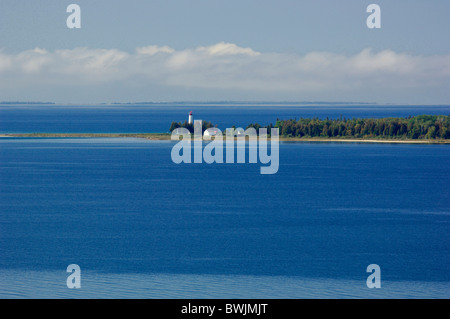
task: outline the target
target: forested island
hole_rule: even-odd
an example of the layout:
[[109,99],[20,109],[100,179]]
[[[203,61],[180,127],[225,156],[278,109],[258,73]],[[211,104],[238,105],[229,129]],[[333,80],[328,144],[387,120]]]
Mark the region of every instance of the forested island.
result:
[[[335,119],[304,118],[284,120],[278,119],[275,123],[263,126],[258,123],[248,124],[245,129],[252,127],[259,133],[259,128],[267,128],[267,132],[270,138],[271,128],[279,128],[280,140],[289,141],[352,142],[426,143],[437,143],[450,144],[450,116],[440,115],[422,115],[403,118],[353,118],[349,119],[342,117]],[[124,138],[142,138],[154,140],[171,140],[171,133],[42,133],[2,133],[0,137],[7,137],[66,138],[70,137],[79,138],[119,137]],[[186,122],[171,122],[170,132],[178,128],[187,128],[192,134],[194,130],[193,124]],[[202,132],[209,128],[218,127],[210,122],[202,122]]]
[[[286,138],[304,139],[311,138],[367,139],[388,139],[411,140],[441,140],[450,139],[450,117],[443,115],[421,115],[417,116],[411,116],[404,118],[353,118],[349,119],[342,117],[335,119],[304,118],[284,120],[278,119],[275,124],[271,124],[265,126],[255,123],[247,125],[246,129],[252,127],[258,132],[260,128],[266,128],[269,135],[272,128],[278,128],[280,136]],[[172,122],[170,129],[171,133],[174,129],[181,127],[186,128],[193,133],[193,125],[186,122],[182,123]],[[204,132],[207,128],[216,127],[210,122],[203,122],[202,129]]]
[[[342,138],[360,138],[364,139],[368,138],[397,139],[450,139],[450,117],[438,115],[421,115],[417,116],[404,118],[383,118],[349,119],[343,118],[322,120],[317,118],[307,119],[303,119],[277,120],[273,127],[279,128],[279,135],[287,137],[316,137],[333,138],[337,137]],[[259,124],[250,124],[249,127],[259,128]],[[271,123],[268,128],[272,127]]]

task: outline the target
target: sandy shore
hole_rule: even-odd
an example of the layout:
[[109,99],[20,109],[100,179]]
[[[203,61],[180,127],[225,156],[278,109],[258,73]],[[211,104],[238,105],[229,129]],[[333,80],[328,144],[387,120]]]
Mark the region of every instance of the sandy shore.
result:
[[[0,134],[0,137],[25,137],[48,138],[54,137],[57,138],[131,138],[143,138],[151,140],[171,140],[171,134],[167,133],[10,133],[8,134]],[[322,138],[307,138],[285,137],[279,137],[279,141],[286,142],[328,142],[351,143],[388,143],[411,144],[450,144],[450,140],[416,140],[378,139],[360,139],[352,138],[354,139]]]

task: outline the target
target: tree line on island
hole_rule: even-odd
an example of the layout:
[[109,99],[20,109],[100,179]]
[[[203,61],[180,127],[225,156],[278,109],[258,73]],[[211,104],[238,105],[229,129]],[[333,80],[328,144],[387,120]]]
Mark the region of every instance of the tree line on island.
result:
[[[286,137],[307,138],[319,137],[328,138],[372,138],[395,139],[450,139],[450,116],[438,115],[420,115],[418,116],[410,116],[403,118],[354,118],[348,119],[342,116],[336,119],[305,118],[284,120],[278,119],[274,125],[271,123],[265,126],[255,123],[249,124],[246,128],[254,127],[258,133],[260,128],[266,128],[269,136],[272,128],[278,128],[280,136]],[[192,134],[194,131],[194,126],[186,121],[184,123],[178,122],[172,122],[170,129],[171,132],[177,128],[187,128]],[[202,132],[209,128],[218,127],[210,122],[202,122]]]

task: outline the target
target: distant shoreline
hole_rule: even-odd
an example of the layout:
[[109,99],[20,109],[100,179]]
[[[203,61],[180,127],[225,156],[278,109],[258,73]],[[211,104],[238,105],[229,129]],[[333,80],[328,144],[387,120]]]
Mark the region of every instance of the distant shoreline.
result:
[[0,135],[0,137],[24,137],[47,138],[108,138],[142,138],[154,140],[170,140],[172,134],[168,133],[4,133]]
[[[171,133],[5,133],[0,135],[0,137],[23,137],[46,138],[142,138],[150,140],[171,140]],[[436,140],[426,139],[376,139],[360,138],[362,139],[354,138],[334,138],[320,137],[310,138],[284,137],[280,136],[278,141],[289,142],[330,142],[353,143],[387,143],[410,144],[450,144],[450,140],[444,140],[440,139]],[[271,140],[269,136],[267,140]]]

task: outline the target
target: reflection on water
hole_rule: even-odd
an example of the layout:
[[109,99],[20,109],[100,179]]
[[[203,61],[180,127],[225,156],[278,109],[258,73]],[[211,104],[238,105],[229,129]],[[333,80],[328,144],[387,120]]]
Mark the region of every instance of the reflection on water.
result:
[[192,299],[288,299],[311,298],[440,298],[450,298],[450,282],[383,281],[380,289],[369,289],[366,285],[366,278],[362,277],[360,281],[352,280],[315,279],[278,276],[203,275],[169,274],[117,274],[82,271],[80,289],[69,289],[66,285],[66,279],[69,274],[63,271],[40,271],[0,270],[1,285],[0,298],[107,298]]

